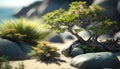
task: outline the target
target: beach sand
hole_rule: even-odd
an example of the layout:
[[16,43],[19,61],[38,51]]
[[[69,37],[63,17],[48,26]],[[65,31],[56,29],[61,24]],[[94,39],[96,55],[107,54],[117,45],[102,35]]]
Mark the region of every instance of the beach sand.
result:
[[[38,61],[35,59],[26,60],[14,61],[10,61],[10,64],[14,67],[18,66],[20,62],[21,64],[21,62],[25,65],[25,69],[77,69],[75,68],[71,66],[70,67],[70,62],[72,58],[65,57],[65,56],[61,54],[61,55],[60,60],[58,60],[54,62],[44,62]],[[71,44],[73,41],[72,40],[70,41],[65,41],[65,43],[51,43],[56,46],[60,49],[59,53],[60,51],[60,54],[62,49],[63,49]],[[120,55],[119,57],[120,54],[117,54],[120,61]]]

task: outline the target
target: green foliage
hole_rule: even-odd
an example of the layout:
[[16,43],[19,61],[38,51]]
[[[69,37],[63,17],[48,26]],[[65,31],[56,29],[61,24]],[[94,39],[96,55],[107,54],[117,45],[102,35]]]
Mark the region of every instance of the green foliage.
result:
[[[0,69],[13,69],[13,67],[12,67],[7,59],[8,58],[2,57],[0,57]],[[15,67],[15,69],[25,69],[25,67],[23,63],[20,63],[18,67]]]
[[6,60],[8,59],[4,57],[0,57],[0,63],[8,61]]
[[79,47],[84,50],[85,53],[94,52],[96,52],[94,47],[89,46],[85,45],[80,45]]
[[8,63],[10,62],[5,62],[5,66],[1,69],[12,69],[12,66]]
[[33,47],[33,52],[34,54],[33,55],[38,57],[38,59],[42,59],[47,60],[57,57],[60,57],[60,54],[56,51],[60,50],[55,46],[50,45],[50,43],[45,41],[40,42],[36,47]]
[[31,44],[36,42],[37,41],[41,40],[48,36],[49,32],[45,27],[43,27],[45,28],[41,27],[46,25],[39,22],[41,21],[29,20],[28,20],[24,18],[19,18],[21,19],[10,21],[4,21],[4,23],[0,25],[1,36],[3,37],[7,37],[8,38],[9,36],[10,39],[21,40]]
[[22,41],[25,36],[26,38],[26,35],[23,35],[19,33],[14,29],[5,29],[5,30],[0,32],[0,36],[3,38],[8,39],[14,41]]
[[25,65],[23,63],[19,63],[19,66],[17,67],[14,68],[16,69],[25,69]]
[[86,2],[82,2],[81,1],[77,2],[73,2],[70,4],[70,8],[68,10],[60,9],[56,10],[52,12],[50,12],[47,14],[43,16],[44,21],[52,27],[49,27],[57,32],[63,32],[67,29],[68,31],[68,29],[72,29],[74,25],[80,26],[85,28],[86,29],[90,31],[92,31],[93,34],[99,35],[107,33],[111,30],[108,30],[112,27],[113,28],[116,23],[115,21],[112,21],[105,16],[104,15],[103,13],[105,9],[101,7],[96,5],[93,5],[89,6]]

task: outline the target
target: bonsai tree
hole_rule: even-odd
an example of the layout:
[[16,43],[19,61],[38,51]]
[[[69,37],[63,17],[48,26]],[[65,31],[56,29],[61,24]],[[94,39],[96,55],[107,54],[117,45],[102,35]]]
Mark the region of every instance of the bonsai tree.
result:
[[[105,9],[96,5],[91,5],[89,6],[86,2],[80,2],[82,1],[77,2],[73,2],[71,3],[69,8],[68,10],[60,9],[56,10],[52,12],[50,12],[43,16],[44,21],[51,26],[48,28],[50,28],[56,32],[60,33],[66,31],[70,32],[72,34],[78,39],[81,44],[94,47],[96,50],[101,51],[110,50],[110,47],[112,46],[107,46],[112,44],[108,44],[112,42],[113,45],[117,46],[120,44],[117,44],[118,40],[119,39],[114,40],[110,40],[108,43],[108,41],[103,43],[104,42],[101,42],[97,41],[98,37],[99,36],[103,34],[105,34],[111,32],[111,30],[109,29],[116,28],[117,28],[116,23],[116,22],[109,19],[108,17],[104,16],[104,13],[103,13]],[[82,29],[83,28],[87,30],[91,35],[88,40],[85,40],[80,36],[78,34]],[[78,26],[82,28],[77,29],[72,28],[75,26]]]

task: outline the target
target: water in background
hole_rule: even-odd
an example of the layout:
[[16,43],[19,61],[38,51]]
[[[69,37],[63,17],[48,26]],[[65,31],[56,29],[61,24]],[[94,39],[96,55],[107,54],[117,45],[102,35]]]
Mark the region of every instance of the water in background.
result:
[[15,13],[16,9],[17,8],[6,8],[2,7],[4,8],[0,8],[0,24],[3,20],[7,20],[14,19],[16,18],[12,15]]

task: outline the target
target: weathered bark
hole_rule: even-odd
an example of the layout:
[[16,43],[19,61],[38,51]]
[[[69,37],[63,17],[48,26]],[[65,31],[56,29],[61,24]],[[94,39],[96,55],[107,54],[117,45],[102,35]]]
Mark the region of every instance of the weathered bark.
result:
[[92,35],[91,34],[90,38],[86,41],[75,32],[74,32],[70,29],[67,30],[74,35],[79,41],[80,43],[85,45],[94,47],[96,50],[97,51],[110,51],[115,52],[116,51],[120,51],[120,44],[117,43],[120,42],[120,38],[115,39],[117,40],[112,39],[114,40],[110,40],[105,42],[98,42],[97,40],[98,36]]
[[85,44],[86,44],[86,42],[83,38],[78,35],[78,33],[74,32],[73,31],[70,26],[68,29],[68,31],[76,37],[80,42],[80,43]]

